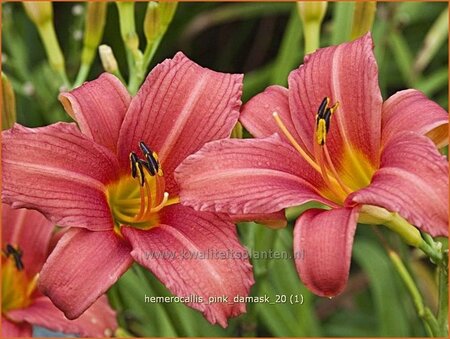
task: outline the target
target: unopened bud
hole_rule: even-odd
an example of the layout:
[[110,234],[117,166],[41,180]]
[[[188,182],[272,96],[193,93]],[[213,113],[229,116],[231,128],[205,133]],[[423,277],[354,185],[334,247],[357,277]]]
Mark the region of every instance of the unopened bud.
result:
[[51,2],[45,1],[41,1],[37,2],[23,2],[26,13],[31,20],[35,23],[35,25],[39,26],[53,19],[53,13],[52,6]]
[[118,70],[118,65],[116,59],[110,46],[104,44],[99,46],[99,53],[100,57],[104,70],[108,72],[113,74],[117,72]]
[[122,39],[125,43],[126,47],[132,51],[136,51],[139,46],[139,39],[135,29],[135,21],[134,12],[135,4],[132,2],[125,2],[117,1],[116,4],[118,9],[119,15],[120,27]]
[[8,129],[12,127],[12,126],[16,121],[16,116],[15,97],[13,89],[11,84],[9,80],[3,72],[1,75],[2,99],[2,130]]
[[301,19],[304,23],[313,21],[316,22],[321,23],[323,19],[326,12],[327,6],[327,1],[303,1],[303,2],[297,2],[298,10]]
[[231,133],[231,138],[243,139],[243,129],[242,124],[238,121],[234,127]]
[[95,56],[95,51],[101,40],[104,30],[105,23],[106,17],[107,6],[107,2],[89,2],[87,5],[87,13],[85,27],[84,41],[84,45],[82,55],[82,63],[90,64]]
[[162,36],[165,32],[173,17],[177,7],[178,3],[176,2],[149,2],[147,9],[146,15],[144,21],[144,31],[147,41],[151,43]]
[[312,52],[320,47],[320,29],[322,21],[326,12],[327,6],[327,2],[323,1],[305,1],[297,3],[298,8],[298,12],[304,28],[303,32],[305,43],[305,53],[307,54]]

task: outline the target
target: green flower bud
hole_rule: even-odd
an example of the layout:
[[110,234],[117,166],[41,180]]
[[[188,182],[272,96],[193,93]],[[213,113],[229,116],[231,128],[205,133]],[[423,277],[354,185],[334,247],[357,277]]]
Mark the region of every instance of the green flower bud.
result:
[[2,130],[8,129],[12,127],[12,126],[16,121],[16,116],[15,97],[13,89],[11,84],[9,80],[6,75],[2,71],[2,78],[1,76],[2,86]]

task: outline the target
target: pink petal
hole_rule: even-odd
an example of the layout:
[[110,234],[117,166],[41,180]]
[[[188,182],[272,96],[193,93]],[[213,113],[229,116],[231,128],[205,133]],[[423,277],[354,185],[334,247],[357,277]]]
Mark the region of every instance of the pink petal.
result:
[[330,297],[338,295],[345,288],[348,278],[354,234],[356,229],[358,213],[357,209],[341,208],[326,211],[318,209],[311,209],[303,213],[296,221],[294,232],[294,253],[297,270],[302,281],[312,292],[320,296]]
[[448,236],[448,189],[449,185],[448,176],[448,164],[446,159],[437,151],[435,146],[430,139],[412,132],[403,132],[388,139],[383,151],[381,161],[381,167],[375,174],[370,185],[362,190],[355,192],[348,197],[347,203],[370,204],[383,207],[393,212],[397,212],[413,224],[433,236]]
[[102,146],[96,144],[80,133],[75,124],[58,123],[49,126],[31,129],[18,125],[2,133],[2,200],[16,208],[22,207],[38,210],[54,223],[63,226],[83,227],[98,230],[104,230],[113,228],[112,218],[105,196],[105,185],[116,179],[118,171],[117,161],[112,153]]
[[291,116],[289,105],[289,91],[284,87],[275,85],[269,87],[263,92],[257,95],[251,99],[243,106],[240,119],[243,125],[254,137],[259,138],[266,137],[276,133],[280,134],[283,140],[289,143],[286,137],[281,132],[273,117],[273,113],[277,112],[281,119],[295,139],[301,143],[301,138],[296,132]]
[[119,143],[119,154],[124,168],[129,168],[129,153],[133,151],[138,152],[138,142],[143,141],[153,150],[158,152],[159,158],[165,173],[168,186],[174,188],[172,173],[182,160],[200,148],[205,142],[229,136],[238,119],[241,102],[242,76],[215,72],[201,67],[190,60],[181,53],[177,53],[173,59],[168,59],[153,69],[138,93],[133,99],[122,126]]
[[72,228],[63,236],[49,257],[40,274],[39,288],[43,294],[48,296],[57,307],[63,311],[67,318],[74,319],[78,317],[115,283],[120,276],[129,268],[133,261],[129,253],[131,249],[125,244],[121,238],[112,231],[102,232],[93,232],[83,229]]
[[19,247],[22,253],[22,260],[26,271],[29,276],[33,276],[39,272],[47,257],[50,239],[54,225],[40,213],[36,211],[24,209],[11,209],[7,204],[2,204],[2,249],[7,244],[11,244]]
[[246,221],[254,221],[258,223],[274,229],[286,227],[287,223],[284,210],[280,211],[271,213],[261,214],[256,214],[230,215],[231,219],[234,223]]
[[287,207],[299,205],[309,201],[314,200],[333,205],[330,201],[320,196],[318,190],[323,184],[321,177],[298,154],[292,147],[285,143],[276,134],[267,138],[238,140],[232,139],[215,141],[207,144],[199,151],[185,160],[176,170],[176,178],[180,188],[180,195],[182,203],[201,211],[212,211],[233,214],[256,214],[277,212]]
[[4,338],[27,337],[31,337],[32,335],[32,327],[30,324],[26,323],[16,323],[9,320],[2,315],[1,320],[1,337]]
[[423,135],[430,133],[433,140],[440,148],[448,144],[448,113],[436,103],[430,100],[422,93],[416,90],[411,89],[398,92],[390,97],[383,105],[382,126],[382,143],[386,144],[390,138],[404,131],[413,131]]
[[67,319],[61,311],[53,305],[49,298],[42,296],[36,299],[28,308],[9,311],[8,316],[15,321],[24,321],[31,324],[43,327],[56,332],[61,332],[69,334],[77,334],[83,337],[100,337],[111,336],[117,327],[117,323],[115,317],[115,313],[109,306],[106,296],[102,296],[88,309],[78,319],[72,320]]
[[381,115],[382,99],[378,83],[378,69],[374,56],[372,39],[369,33],[361,38],[348,43],[321,49],[305,57],[304,65],[289,74],[289,101],[293,122],[299,135],[312,155],[315,126],[315,116],[322,101],[325,97],[331,97],[330,105],[339,102],[339,106],[332,118],[327,143],[332,158],[336,165],[344,171],[342,159],[345,148],[355,148],[367,157],[369,161],[375,168],[379,161],[379,152],[381,136]]
[[[247,252],[239,243],[234,225],[211,213],[200,213],[180,205],[166,207],[162,216],[161,225],[146,231],[130,228],[123,228],[123,234],[131,243],[133,247],[132,255],[136,261],[153,272],[166,286],[174,295],[186,297],[194,295],[203,298],[203,302],[190,302],[188,305],[202,312],[208,321],[213,324],[218,323],[223,327],[227,327],[227,318],[235,316],[245,312],[245,303],[233,302],[235,296],[248,297],[250,286],[254,283]],[[209,298],[223,296],[228,297],[228,302],[219,302],[208,304]]]
[[108,148],[115,153],[120,129],[125,114],[131,101],[131,97],[118,78],[108,73],[103,73],[98,79],[85,83],[81,86],[69,92],[64,92],[60,94],[59,99],[63,105],[66,111],[78,124],[82,132],[97,143],[102,145]]

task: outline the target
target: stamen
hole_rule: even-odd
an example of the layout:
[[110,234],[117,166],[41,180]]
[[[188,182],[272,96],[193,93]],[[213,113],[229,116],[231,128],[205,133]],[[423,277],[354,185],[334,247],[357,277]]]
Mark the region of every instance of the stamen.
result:
[[339,102],[337,102],[331,107],[329,107],[330,97],[325,97],[319,107],[318,111],[316,115],[316,132],[315,134],[317,143],[322,146],[326,143],[326,136],[329,130],[330,126],[330,122],[332,115],[339,105]]
[[142,140],[139,144],[139,146],[141,149],[147,161],[147,169],[151,172],[149,173],[153,176],[157,173],[161,176],[162,174],[162,170],[160,175],[160,167],[158,159],[156,152],[152,152],[145,144]]
[[168,204],[172,204],[179,203],[179,198],[175,197],[169,200],[169,193],[164,191],[165,187],[165,182],[162,169],[158,159],[157,153],[150,150],[145,143],[141,141],[139,146],[145,158],[145,160],[139,158],[135,152],[131,152],[129,156],[130,161],[131,175],[133,179],[138,179],[139,183],[139,198],[123,199],[116,201],[120,207],[113,212],[119,222],[134,224],[137,223],[144,223],[152,219],[154,213],[158,212]]
[[130,158],[132,177],[134,178],[139,177],[139,181],[141,186],[144,186],[144,173],[143,169],[142,160],[137,157],[137,156],[134,152],[130,152]]
[[291,143],[292,145],[308,163],[311,167],[313,167],[316,171],[320,173],[321,172],[320,168],[316,163],[302,148],[297,142],[290,132],[288,130],[281,119],[281,118],[277,112],[273,112],[273,116],[278,126],[283,133],[286,137]]
[[20,271],[24,269],[24,265],[22,261],[22,253],[19,248],[16,249],[15,247],[10,244],[7,244],[6,247],[6,251],[3,251],[7,258],[8,257],[11,255],[13,257],[17,270]]

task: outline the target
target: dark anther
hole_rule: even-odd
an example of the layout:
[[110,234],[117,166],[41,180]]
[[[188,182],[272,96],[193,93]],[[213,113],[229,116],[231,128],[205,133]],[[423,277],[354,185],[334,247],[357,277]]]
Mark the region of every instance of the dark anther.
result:
[[322,118],[325,122],[326,130],[327,133],[329,131],[331,114],[332,114],[330,107],[328,107],[329,102],[329,98],[325,97],[322,101],[318,109],[317,115],[316,118],[316,126],[320,125],[319,124],[319,122]]
[[11,244],[7,244],[6,247],[6,251],[4,251],[7,257],[8,257],[11,255],[13,256],[17,270],[20,271],[24,269],[24,265],[22,261],[22,252],[18,249],[14,248]]
[[138,161],[139,160],[136,154],[137,153],[131,152],[130,155],[130,160],[132,176],[134,178],[136,178],[137,173],[137,169],[136,164]]
[[139,146],[141,149],[144,155],[146,160],[147,160],[146,167],[149,171],[152,176],[153,176],[158,172],[159,168],[159,162],[155,156],[157,155],[149,149],[142,140],[139,144]]
[[145,181],[144,176],[143,163],[146,167],[146,163],[137,157],[137,155],[133,152],[131,152],[130,155],[131,173],[133,178],[135,178],[139,175],[139,181],[141,186],[144,186]]
[[318,114],[318,120],[322,117],[325,112],[325,110],[328,104],[329,99],[326,96],[322,101],[318,109],[317,116]]

